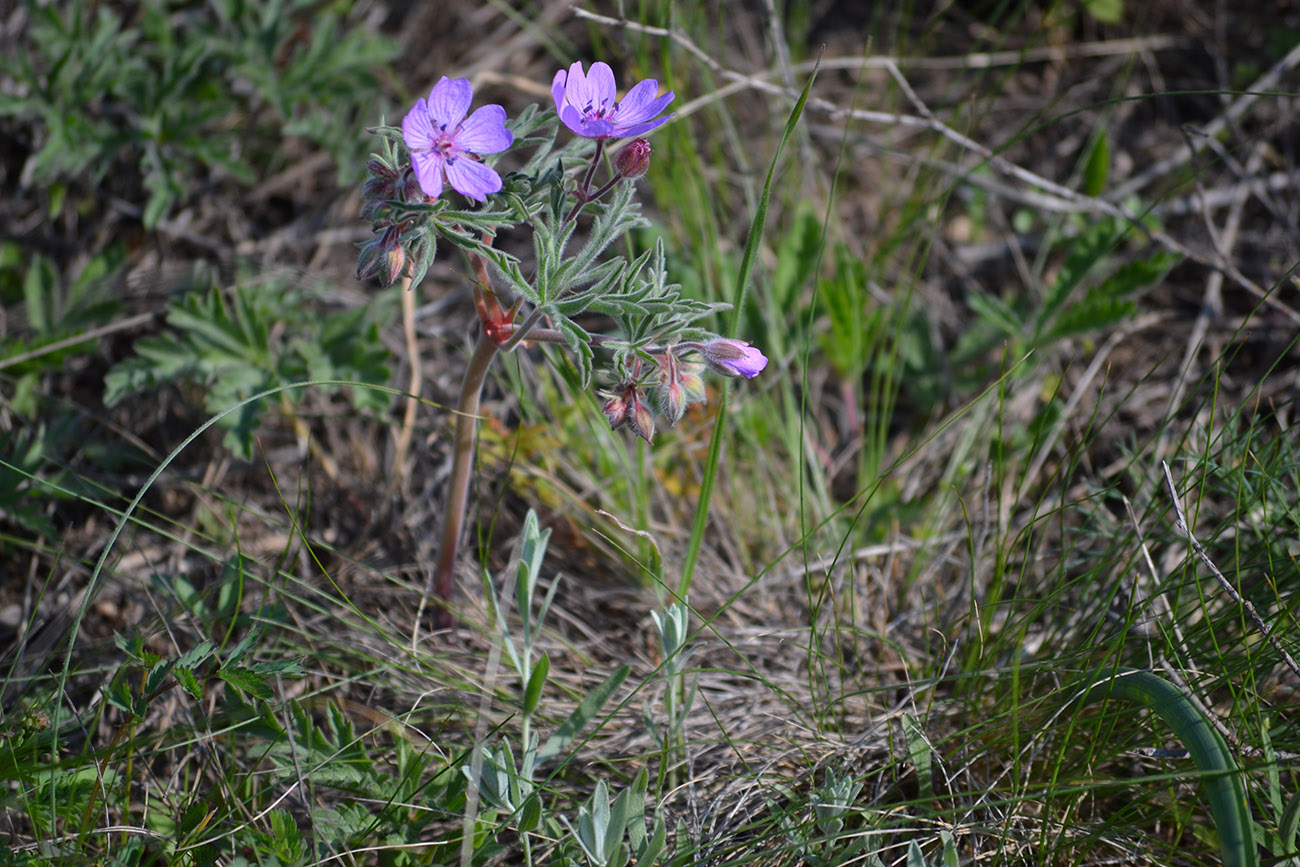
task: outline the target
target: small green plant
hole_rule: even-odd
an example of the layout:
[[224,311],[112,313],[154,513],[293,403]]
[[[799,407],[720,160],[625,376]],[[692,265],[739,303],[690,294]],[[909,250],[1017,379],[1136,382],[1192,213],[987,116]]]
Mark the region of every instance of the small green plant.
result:
[[697,680],[688,678],[688,662],[695,648],[688,643],[690,608],[685,600],[672,604],[662,611],[652,611],[651,616],[659,635],[662,659],[664,718],[661,726],[648,703],[643,709],[647,729],[661,751],[659,787],[676,788],[679,774],[679,765],[686,759],[686,739],[685,724],[695,700]]
[[1082,336],[1118,326],[1136,313],[1135,294],[1160,280],[1181,258],[1166,251],[1153,252],[1113,269],[1107,266],[1129,229],[1115,217],[1085,223],[1078,235],[1070,241],[1066,258],[1043,298],[1034,304],[1027,299],[1012,303],[992,294],[974,291],[968,299],[980,325],[966,335],[955,350],[955,363],[983,355],[995,342],[1007,340],[1011,357],[1018,359],[1032,350],[1040,350],[1062,340]]
[[[168,312],[169,332],[139,339],[135,346],[136,355],[115,366],[105,377],[105,402],[112,407],[129,395],[167,383],[188,382],[203,388],[205,406],[210,413],[220,413],[261,392],[279,386],[308,381],[322,383],[327,392],[344,391],[357,409],[382,413],[390,398],[384,390],[366,386],[386,386],[389,378],[388,355],[378,333],[387,306],[382,301],[343,312],[316,312],[310,305],[312,293],[275,280],[265,284],[241,283],[228,295],[216,286],[188,293],[173,302]],[[262,400],[252,400],[221,420],[226,447],[245,460],[253,455],[253,438],[266,408]],[[292,416],[300,391],[281,392],[281,408]]]
[[[484,587],[495,614],[497,638],[519,682],[519,761],[509,739],[503,736],[498,748],[477,744],[468,762],[459,768],[470,784],[471,796],[466,805],[465,826],[467,830],[485,819],[503,826],[491,835],[492,842],[475,847],[476,859],[504,849],[494,838],[507,827],[517,835],[526,864],[533,864],[535,840],[553,840],[563,836],[566,826],[591,865],[625,865],[629,850],[642,863],[652,864],[664,842],[665,830],[659,819],[650,838],[646,836],[644,809],[647,776],[643,770],[632,787],[619,794],[611,813],[607,783],[600,779],[589,803],[579,808],[576,826],[546,807],[538,776],[539,763],[558,758],[594,719],[626,679],[631,668],[622,665],[589,692],[543,743],[534,727],[550,668],[549,657],[535,649],[560,581],[554,580],[543,598],[537,599],[539,579],[550,531],[540,531],[536,515],[530,510],[524,522],[515,580],[503,598],[488,579]],[[476,794],[493,813],[482,818],[474,812]],[[621,846],[625,830],[631,836],[631,849]],[[512,607],[518,613],[517,631],[508,614]]]
[[333,153],[346,180],[361,162],[356,137],[351,134],[356,118],[372,110],[378,70],[396,55],[395,44],[349,24],[337,8],[301,2],[223,0],[178,11],[158,0],[143,3],[130,21],[112,7],[78,0],[67,3],[30,5],[26,33],[7,68],[8,87],[0,88],[0,114],[26,122],[30,155],[24,170],[25,181],[47,187],[50,212],[58,214],[81,183],[100,184],[114,167],[134,166],[149,197],[139,215],[146,227],[152,228],[195,192],[206,176],[251,184],[258,175],[283,168],[290,158],[279,146],[283,136],[300,137]]

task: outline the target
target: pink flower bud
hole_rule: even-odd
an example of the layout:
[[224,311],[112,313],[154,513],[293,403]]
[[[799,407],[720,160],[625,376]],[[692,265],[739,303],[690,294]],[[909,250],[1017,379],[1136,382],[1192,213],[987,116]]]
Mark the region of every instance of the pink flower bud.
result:
[[717,338],[704,344],[701,348],[703,359],[710,369],[725,376],[741,376],[752,379],[766,367],[768,360],[761,351],[740,341],[726,338]]
[[641,394],[639,385],[635,382],[623,382],[616,387],[613,395],[603,406],[602,411],[611,425],[611,430],[626,426],[635,434],[650,443],[654,433],[653,413]]
[[387,250],[385,261],[386,271],[385,275],[387,279],[384,285],[391,285],[404,275],[407,265],[407,260],[405,252],[400,243],[395,243]]
[[705,395],[703,383],[698,372],[704,367],[700,362],[685,361],[678,357],[675,349],[669,348],[660,356],[656,356],[658,363],[658,383],[655,394],[657,404],[660,411],[670,424],[675,424],[682,418],[688,403],[702,401]]
[[617,395],[608,399],[601,410],[609,422],[612,430],[616,430],[627,423],[629,405],[625,396]]
[[655,429],[653,414],[649,406],[638,393],[633,406],[633,410],[628,421],[628,426],[632,432],[643,439],[647,444],[651,444]]
[[402,276],[407,264],[406,254],[401,245],[399,233],[395,226],[388,226],[380,236],[366,243],[363,247],[359,256],[357,277],[363,281],[378,276],[385,286],[390,285]]
[[671,425],[675,425],[683,415],[687,404],[686,391],[679,379],[678,380],[661,382],[656,392],[661,412]]
[[702,402],[706,397],[705,384],[699,373],[704,369],[704,365],[698,362],[684,362],[679,362],[679,381],[685,390],[687,403]]
[[622,177],[630,180],[638,178],[645,174],[648,169],[653,149],[646,138],[637,138],[621,149],[615,160],[615,167]]

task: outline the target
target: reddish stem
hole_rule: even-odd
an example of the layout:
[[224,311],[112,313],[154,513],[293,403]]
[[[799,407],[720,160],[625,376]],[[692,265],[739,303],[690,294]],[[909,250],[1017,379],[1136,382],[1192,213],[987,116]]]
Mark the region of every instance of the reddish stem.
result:
[[483,385],[498,347],[484,332],[480,332],[473,355],[465,372],[454,427],[452,473],[449,481],[442,535],[434,572],[434,589],[436,598],[442,605],[433,612],[435,629],[453,626],[454,618],[448,604],[452,598],[456,560],[467,509],[469,487],[474,461],[478,416]]

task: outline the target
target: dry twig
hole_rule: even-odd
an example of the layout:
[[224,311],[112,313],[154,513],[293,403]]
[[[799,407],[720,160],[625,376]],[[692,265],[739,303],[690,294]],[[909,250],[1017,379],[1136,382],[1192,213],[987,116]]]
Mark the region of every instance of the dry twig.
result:
[[1300,678],[1300,666],[1275,636],[1274,632],[1258,613],[1253,604],[1238,592],[1213,562],[1204,548],[1195,537],[1186,519],[1168,463],[1163,460],[1161,463],[1168,491],[1175,510],[1177,528],[1186,535],[1195,554],[1212,573],[1226,593],[1239,605],[1244,609],[1256,627],[1296,676]]

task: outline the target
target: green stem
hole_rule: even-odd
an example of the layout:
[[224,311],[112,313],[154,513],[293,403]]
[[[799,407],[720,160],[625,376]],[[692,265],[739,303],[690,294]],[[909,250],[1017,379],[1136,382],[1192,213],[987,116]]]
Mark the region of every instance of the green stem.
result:
[[1148,671],[1100,668],[1088,673],[1080,683],[1083,690],[1079,701],[1095,703],[1114,698],[1144,706],[1168,724],[1195,762],[1206,789],[1211,814],[1221,843],[1223,864],[1227,867],[1257,867],[1258,862],[1250,807],[1243,783],[1243,774],[1236,764],[1223,737],[1183,691],[1172,683]]
[[[788,119],[781,139],[773,156],[750,228],[738,275],[731,322],[728,335],[734,338],[737,334],[747,292],[750,274],[757,255],[765,223],[775,176],[780,158],[794,131],[809,96],[816,73],[814,69]],[[704,469],[691,534],[683,561],[677,591],[678,599],[685,599],[691,587],[694,569],[699,555],[708,518],[710,501],[720,459],[724,424],[726,418],[728,387],[724,385],[718,404],[708,455]]]

